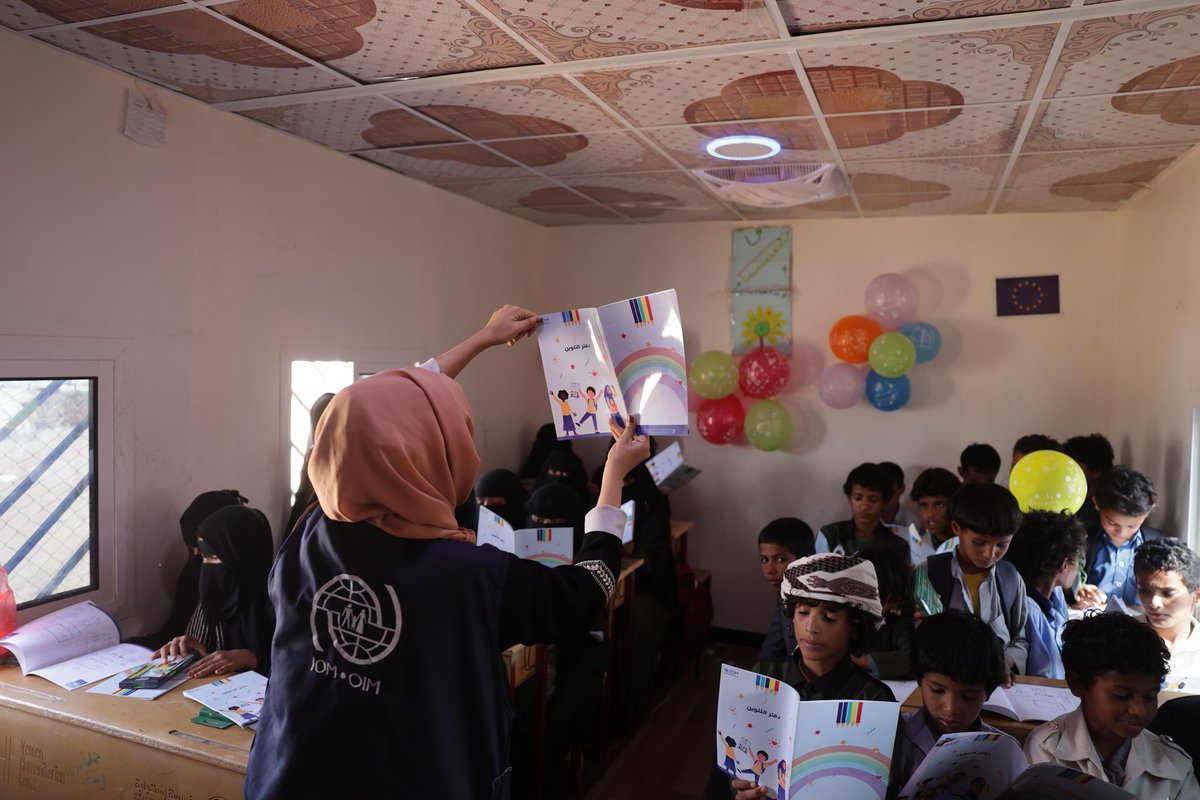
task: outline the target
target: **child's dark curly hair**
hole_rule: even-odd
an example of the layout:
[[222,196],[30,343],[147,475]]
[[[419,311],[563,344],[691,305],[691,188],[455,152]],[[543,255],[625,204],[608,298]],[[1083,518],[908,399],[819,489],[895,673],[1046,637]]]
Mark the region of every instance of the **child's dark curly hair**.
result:
[[1152,628],[1123,613],[1109,612],[1093,614],[1068,622],[1063,632],[1062,660],[1067,673],[1075,673],[1086,686],[1091,684],[1104,672],[1119,672],[1150,676],[1160,683],[1169,671],[1170,651]]
[[1133,566],[1135,573],[1177,572],[1189,592],[1195,592],[1200,586],[1200,557],[1179,539],[1164,538],[1144,542],[1135,552]]
[[1034,510],[1026,514],[1004,558],[1013,563],[1027,584],[1034,584],[1054,578],[1059,572],[1065,560],[1078,560],[1084,553],[1087,541],[1087,530],[1077,517],[1066,512]]
[[803,605],[812,608],[818,607],[830,611],[845,611],[852,630],[849,652],[851,656],[860,656],[866,654],[868,642],[876,630],[877,620],[869,614],[861,609],[847,604],[836,603],[805,598],[787,597],[785,601],[786,614],[789,619],[794,619],[796,606]]

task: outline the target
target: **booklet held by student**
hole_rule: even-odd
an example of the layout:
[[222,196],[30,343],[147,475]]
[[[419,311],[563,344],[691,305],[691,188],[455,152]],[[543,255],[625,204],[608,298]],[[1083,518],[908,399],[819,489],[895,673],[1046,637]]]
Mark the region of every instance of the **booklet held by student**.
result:
[[766,787],[769,798],[821,797],[848,800],[855,798],[883,798],[887,787],[899,715],[900,704],[874,701],[801,701],[795,690],[786,683],[746,670],[722,664],[717,714],[717,766],[728,775]]
[[1046,721],[1075,710],[1080,705],[1080,699],[1076,697],[1064,686],[1052,686],[1018,682],[1009,688],[999,687],[988,697],[983,706],[983,710],[991,711],[1018,721]]
[[25,624],[0,640],[0,647],[8,649],[18,661],[23,675],[38,675],[70,691],[147,661],[152,654],[151,650],[136,645],[120,643],[120,631],[114,619],[91,601],[85,601],[56,611]]
[[656,455],[645,462],[648,469],[656,485],[661,491],[670,492],[688,482],[700,474],[702,470],[684,464],[682,449],[677,441],[662,450]]
[[626,525],[622,533],[622,544],[629,544],[633,543],[636,508],[636,500],[631,500],[621,504],[621,509],[626,512],[627,518]]
[[477,545],[490,544],[503,551],[553,567],[573,563],[574,529],[570,527],[536,528],[514,530],[508,522],[485,507],[480,505],[476,535]]
[[226,677],[220,678],[202,686],[188,689],[183,692],[184,696],[201,703],[204,706],[217,712],[243,728],[255,724],[259,719],[265,698],[267,678],[253,671],[247,671]]
[[636,433],[678,437],[688,433],[687,382],[682,326],[676,294],[673,289],[594,308],[570,309],[544,316],[538,335],[548,397],[558,438],[609,436],[609,418],[624,426],[632,413],[637,419]]
[[910,800],[986,800],[990,798],[1020,800],[1127,800],[1134,796],[1100,779],[1057,764],[1046,763],[1030,766],[1016,740],[1004,733],[965,732],[942,736],[917,768],[898,796]]

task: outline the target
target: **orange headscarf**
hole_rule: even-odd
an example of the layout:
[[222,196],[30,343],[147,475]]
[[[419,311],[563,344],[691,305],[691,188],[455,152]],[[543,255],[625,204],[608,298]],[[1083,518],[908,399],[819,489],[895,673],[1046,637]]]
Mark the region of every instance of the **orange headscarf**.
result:
[[458,527],[453,510],[468,499],[480,461],[473,442],[473,424],[465,395],[458,383],[448,377],[420,368],[387,370],[357,382],[339,392],[330,403],[317,428],[308,471],[322,510],[330,519],[351,522],[365,521],[396,537],[421,539],[442,538],[473,540],[473,533]]

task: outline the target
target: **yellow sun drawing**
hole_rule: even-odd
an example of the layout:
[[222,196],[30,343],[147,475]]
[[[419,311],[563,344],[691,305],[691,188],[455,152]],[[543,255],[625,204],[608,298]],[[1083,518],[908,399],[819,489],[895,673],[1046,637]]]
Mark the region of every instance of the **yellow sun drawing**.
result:
[[784,336],[784,318],[782,313],[769,306],[759,305],[747,313],[742,323],[742,329],[743,345],[752,346],[763,340],[772,346],[778,343]]

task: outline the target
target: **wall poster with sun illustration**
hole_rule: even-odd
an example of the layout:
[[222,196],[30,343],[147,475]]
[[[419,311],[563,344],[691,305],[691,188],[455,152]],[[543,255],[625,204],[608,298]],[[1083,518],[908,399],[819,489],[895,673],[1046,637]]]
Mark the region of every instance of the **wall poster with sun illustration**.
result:
[[733,355],[742,355],[763,344],[773,347],[788,356],[791,352],[791,269],[792,235],[790,226],[741,228],[733,230],[731,269],[731,334]]

